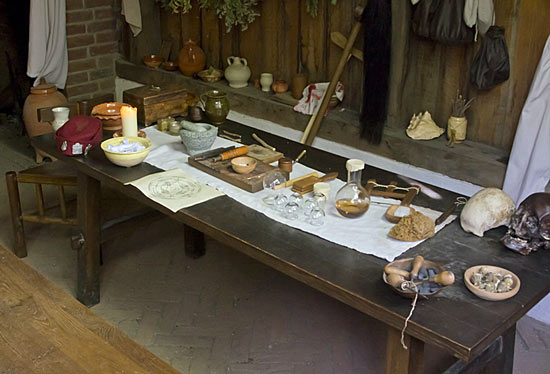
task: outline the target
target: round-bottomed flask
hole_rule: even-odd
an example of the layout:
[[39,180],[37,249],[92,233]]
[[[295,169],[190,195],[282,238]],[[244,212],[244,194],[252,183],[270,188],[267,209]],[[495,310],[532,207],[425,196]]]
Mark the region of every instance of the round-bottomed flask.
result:
[[346,167],[348,171],[348,181],[337,193],[335,198],[337,211],[344,217],[349,218],[357,218],[363,215],[368,209],[370,205],[370,198],[368,192],[361,186],[361,175],[364,168],[364,162],[357,159],[351,159],[346,162]]

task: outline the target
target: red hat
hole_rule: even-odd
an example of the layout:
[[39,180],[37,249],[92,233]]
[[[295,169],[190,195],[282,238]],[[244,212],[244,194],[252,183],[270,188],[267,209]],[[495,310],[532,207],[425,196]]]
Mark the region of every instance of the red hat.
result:
[[55,136],[58,147],[63,154],[70,155],[78,155],[87,154],[90,149],[100,143],[102,139],[102,122],[98,118],[87,116],[76,116],[67,121],[61,128],[56,131]]

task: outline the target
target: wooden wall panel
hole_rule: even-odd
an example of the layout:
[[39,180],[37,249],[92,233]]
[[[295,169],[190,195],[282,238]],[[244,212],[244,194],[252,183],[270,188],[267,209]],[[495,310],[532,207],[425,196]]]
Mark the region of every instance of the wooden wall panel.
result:
[[[550,23],[546,20],[550,11],[550,0],[501,0],[495,3],[497,24],[505,27],[512,69],[510,80],[487,92],[478,92],[469,83],[469,68],[481,42],[465,46],[446,46],[422,39],[413,34],[410,28],[412,7],[409,1],[391,0],[393,21],[392,52],[388,127],[403,129],[407,126],[411,115],[422,110],[429,110],[438,124],[444,128],[450,114],[451,104],[458,90],[467,97],[476,97],[475,102],[468,114],[468,139],[507,149],[511,147],[518,120],[545,41],[550,31]],[[259,17],[244,32],[236,28],[226,34],[225,26],[212,11],[201,11],[195,3],[191,12],[178,18],[163,11],[161,34],[163,39],[177,40],[172,47],[172,53],[179,50],[181,42],[192,37],[200,42],[207,55],[209,64],[225,69],[227,57],[234,55],[247,58],[252,72],[251,82],[262,72],[269,72],[289,81],[298,68],[298,49],[301,45],[303,71],[308,74],[310,81],[329,81],[343,51],[330,41],[330,31],[337,31],[347,36],[353,26],[353,8],[364,0],[339,0],[335,7],[330,0],[319,0],[319,13],[314,19],[306,11],[306,0],[262,0],[258,6]],[[359,112],[362,99],[362,63],[352,58],[348,63],[341,78],[346,88],[345,107]],[[361,36],[354,47],[362,49]]]

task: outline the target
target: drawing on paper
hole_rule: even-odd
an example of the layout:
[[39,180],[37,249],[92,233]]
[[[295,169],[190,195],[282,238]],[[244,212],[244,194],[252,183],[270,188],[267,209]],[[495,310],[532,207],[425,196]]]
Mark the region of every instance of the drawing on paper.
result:
[[202,185],[198,181],[190,180],[188,178],[177,176],[167,176],[158,178],[150,182],[148,186],[149,193],[154,197],[171,200],[191,197],[200,193],[202,189]]

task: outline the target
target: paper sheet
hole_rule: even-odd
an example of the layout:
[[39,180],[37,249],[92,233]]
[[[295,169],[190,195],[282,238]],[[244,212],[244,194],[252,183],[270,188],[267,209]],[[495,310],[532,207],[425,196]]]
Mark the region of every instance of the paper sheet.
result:
[[174,212],[184,208],[192,206],[223,195],[223,193],[215,189],[200,182],[179,169],[175,169],[167,171],[152,174],[131,182],[125,183],[137,187],[144,195]]
[[[263,203],[262,199],[269,191],[262,191],[255,193],[250,193],[190,166],[187,162],[186,150],[179,137],[160,132],[152,126],[144,130],[153,144],[149,154],[145,161],[164,170],[176,168],[180,169],[204,183],[224,193],[235,200],[252,209],[256,210],[277,221],[320,237],[331,242],[351,248],[360,252],[373,255],[391,261],[407,250],[422,242],[403,242],[388,237],[388,233],[393,225],[384,218],[385,212],[390,205],[399,201],[375,197],[371,198],[371,206],[365,215],[356,219],[343,218],[337,213],[334,203],[334,197],[336,193],[345,183],[339,179],[328,182],[331,187],[331,197],[327,203],[326,214],[324,225],[319,227],[313,226],[305,222],[305,217],[293,221],[285,218],[279,213]],[[292,174],[293,178],[316,171],[299,163],[294,165]],[[435,220],[441,213],[437,211],[412,205],[413,208]],[[242,145],[218,137],[211,148],[225,147],[233,145]],[[451,216],[443,223],[436,227],[436,232],[454,220],[455,216]],[[290,189],[284,189],[287,194],[291,193]]]

